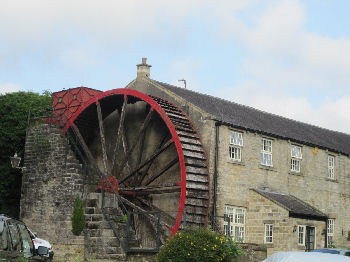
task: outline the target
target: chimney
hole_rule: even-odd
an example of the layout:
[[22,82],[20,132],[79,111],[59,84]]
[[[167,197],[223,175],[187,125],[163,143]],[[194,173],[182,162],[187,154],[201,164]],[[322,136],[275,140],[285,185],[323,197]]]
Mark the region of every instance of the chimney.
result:
[[137,65],[137,78],[145,76],[148,77],[150,77],[150,71],[151,65],[148,65],[147,62],[147,58],[142,58],[142,63]]

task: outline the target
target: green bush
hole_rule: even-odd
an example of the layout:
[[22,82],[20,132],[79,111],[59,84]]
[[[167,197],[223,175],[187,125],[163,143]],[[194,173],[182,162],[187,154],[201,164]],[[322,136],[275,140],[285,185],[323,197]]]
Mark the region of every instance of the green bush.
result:
[[236,257],[244,252],[238,247],[237,243],[233,241],[229,238],[220,234],[206,229],[198,228],[186,228],[169,239],[165,245],[161,249],[157,256],[157,261],[161,262],[166,261],[176,262],[191,261],[209,262],[216,261],[229,261],[236,258]]
[[85,227],[85,222],[84,211],[83,202],[78,195],[75,199],[74,203],[72,219],[72,233],[77,236],[81,234],[81,233]]

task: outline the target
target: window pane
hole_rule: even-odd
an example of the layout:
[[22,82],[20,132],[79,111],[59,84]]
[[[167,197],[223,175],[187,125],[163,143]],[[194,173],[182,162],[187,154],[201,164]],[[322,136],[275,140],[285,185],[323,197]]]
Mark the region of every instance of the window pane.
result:
[[241,160],[241,149],[239,147],[235,147],[231,146],[229,148],[229,154],[231,159],[239,161]]
[[301,147],[294,145],[292,145],[291,148],[291,156],[295,158],[302,158]]
[[239,145],[239,146],[243,146],[243,142],[242,133],[237,132],[233,131],[231,131],[230,134],[230,144]]

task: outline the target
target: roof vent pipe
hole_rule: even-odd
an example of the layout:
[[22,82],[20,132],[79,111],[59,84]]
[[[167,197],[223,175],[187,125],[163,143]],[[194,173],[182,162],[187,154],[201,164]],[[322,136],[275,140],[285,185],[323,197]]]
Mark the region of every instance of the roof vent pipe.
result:
[[147,62],[147,58],[142,58],[142,63],[137,65],[137,78],[141,77],[145,77],[144,76],[149,78],[150,76],[150,71],[151,65],[148,65]]

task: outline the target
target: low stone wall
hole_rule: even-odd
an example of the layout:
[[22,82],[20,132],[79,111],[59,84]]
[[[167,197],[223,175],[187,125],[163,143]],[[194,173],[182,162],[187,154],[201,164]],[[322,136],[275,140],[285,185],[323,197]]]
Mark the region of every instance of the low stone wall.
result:
[[266,246],[262,245],[246,243],[241,243],[240,246],[246,254],[247,255],[242,255],[238,257],[238,261],[241,262],[260,262],[264,260],[267,256],[267,250]]

